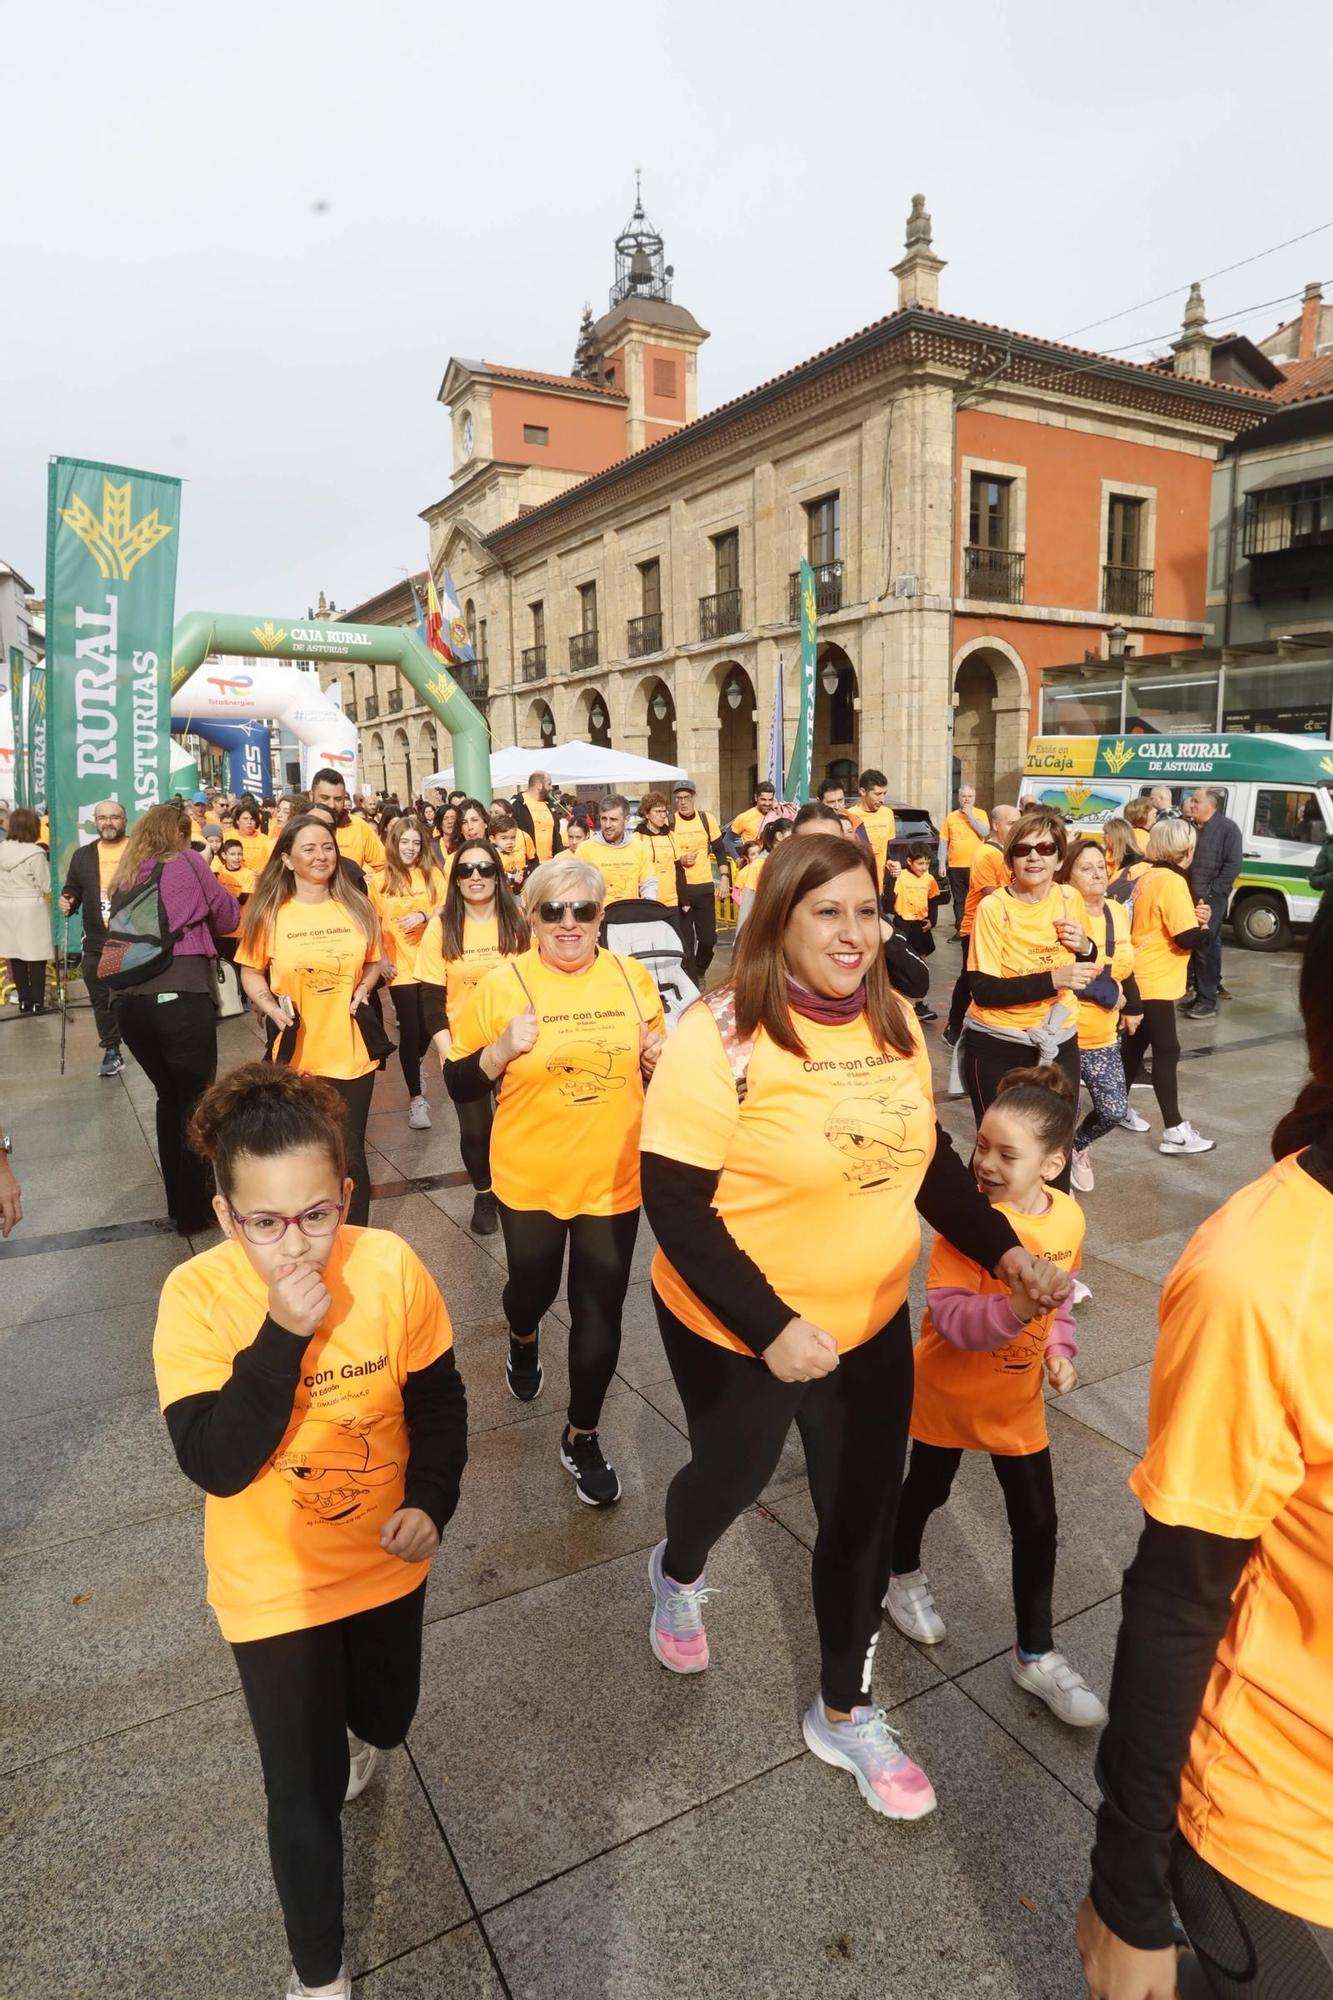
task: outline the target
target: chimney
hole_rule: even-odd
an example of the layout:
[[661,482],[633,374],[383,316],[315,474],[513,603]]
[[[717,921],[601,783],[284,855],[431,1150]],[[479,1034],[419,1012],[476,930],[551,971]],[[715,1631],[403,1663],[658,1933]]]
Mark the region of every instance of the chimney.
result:
[[1191,286],[1184,313],[1182,337],[1173,344],[1174,372],[1178,378],[1205,382],[1211,380],[1212,340],[1207,331],[1207,314],[1199,283],[1195,282]]
[[918,193],[913,196],[906,231],[906,255],[892,270],[898,281],[898,309],[921,307],[938,310],[938,277],[946,262],[933,253],[931,218],[926,210],[924,194]]
[[1302,300],[1297,357],[1301,361],[1315,358],[1318,345],[1323,302],[1321,284],[1318,280],[1306,285]]

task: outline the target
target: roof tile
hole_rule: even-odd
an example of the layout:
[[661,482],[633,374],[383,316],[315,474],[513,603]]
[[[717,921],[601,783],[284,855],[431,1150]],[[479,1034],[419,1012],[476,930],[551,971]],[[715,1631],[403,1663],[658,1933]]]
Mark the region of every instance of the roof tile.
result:
[[1333,352],[1308,359],[1283,363],[1284,380],[1269,393],[1274,401],[1285,404],[1302,401],[1333,393]]

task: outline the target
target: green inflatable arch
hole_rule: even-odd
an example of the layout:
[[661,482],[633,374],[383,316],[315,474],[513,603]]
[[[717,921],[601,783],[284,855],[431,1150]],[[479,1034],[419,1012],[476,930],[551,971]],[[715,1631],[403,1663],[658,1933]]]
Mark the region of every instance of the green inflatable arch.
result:
[[210,655],[394,665],[448,730],[453,743],[455,785],[470,795],[490,800],[490,738],[485,720],[413,627],[343,624],[322,621],[278,621],[237,615],[189,612],[175,624],[171,687],[173,695]]

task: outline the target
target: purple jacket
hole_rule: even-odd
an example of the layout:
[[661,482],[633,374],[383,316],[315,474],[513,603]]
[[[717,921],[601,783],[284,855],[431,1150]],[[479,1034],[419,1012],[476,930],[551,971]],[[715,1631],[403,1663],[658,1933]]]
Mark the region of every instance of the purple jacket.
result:
[[[200,853],[189,848],[165,861],[159,884],[169,926],[182,931],[172,955],[218,957],[215,938],[234,931],[240,919],[240,906],[236,898],[222,886]],[[155,863],[143,863],[137,875],[138,884],[148,881]]]

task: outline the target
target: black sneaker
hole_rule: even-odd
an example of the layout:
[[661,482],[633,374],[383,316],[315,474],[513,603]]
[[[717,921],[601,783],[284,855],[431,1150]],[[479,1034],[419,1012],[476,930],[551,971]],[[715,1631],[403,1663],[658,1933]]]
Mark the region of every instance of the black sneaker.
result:
[[499,1227],[498,1205],[494,1192],[487,1190],[476,1193],[470,1224],[470,1231],[480,1236],[485,1236],[496,1233]]
[[956,1047],[961,1037],[962,1030],[947,1023],[942,1032],[942,1041],[951,1048]]
[[541,1394],[544,1374],[540,1356],[540,1326],[535,1338],[526,1342],[516,1341],[511,1332],[506,1367],[506,1380],[512,1396],[525,1403],[531,1403]]
[[915,1007],[916,1019],[921,1022],[931,1022],[938,1019],[938,1013],[925,1004],[918,1001]]
[[586,1505],[599,1507],[612,1505],[620,1499],[622,1490],[618,1475],[602,1454],[597,1431],[573,1437],[567,1424],[561,1438],[560,1455],[562,1464],[575,1477],[577,1495]]
[[107,1079],[114,1078],[123,1072],[125,1064],[118,1048],[108,1048],[103,1051],[101,1063],[98,1074],[100,1078]]

